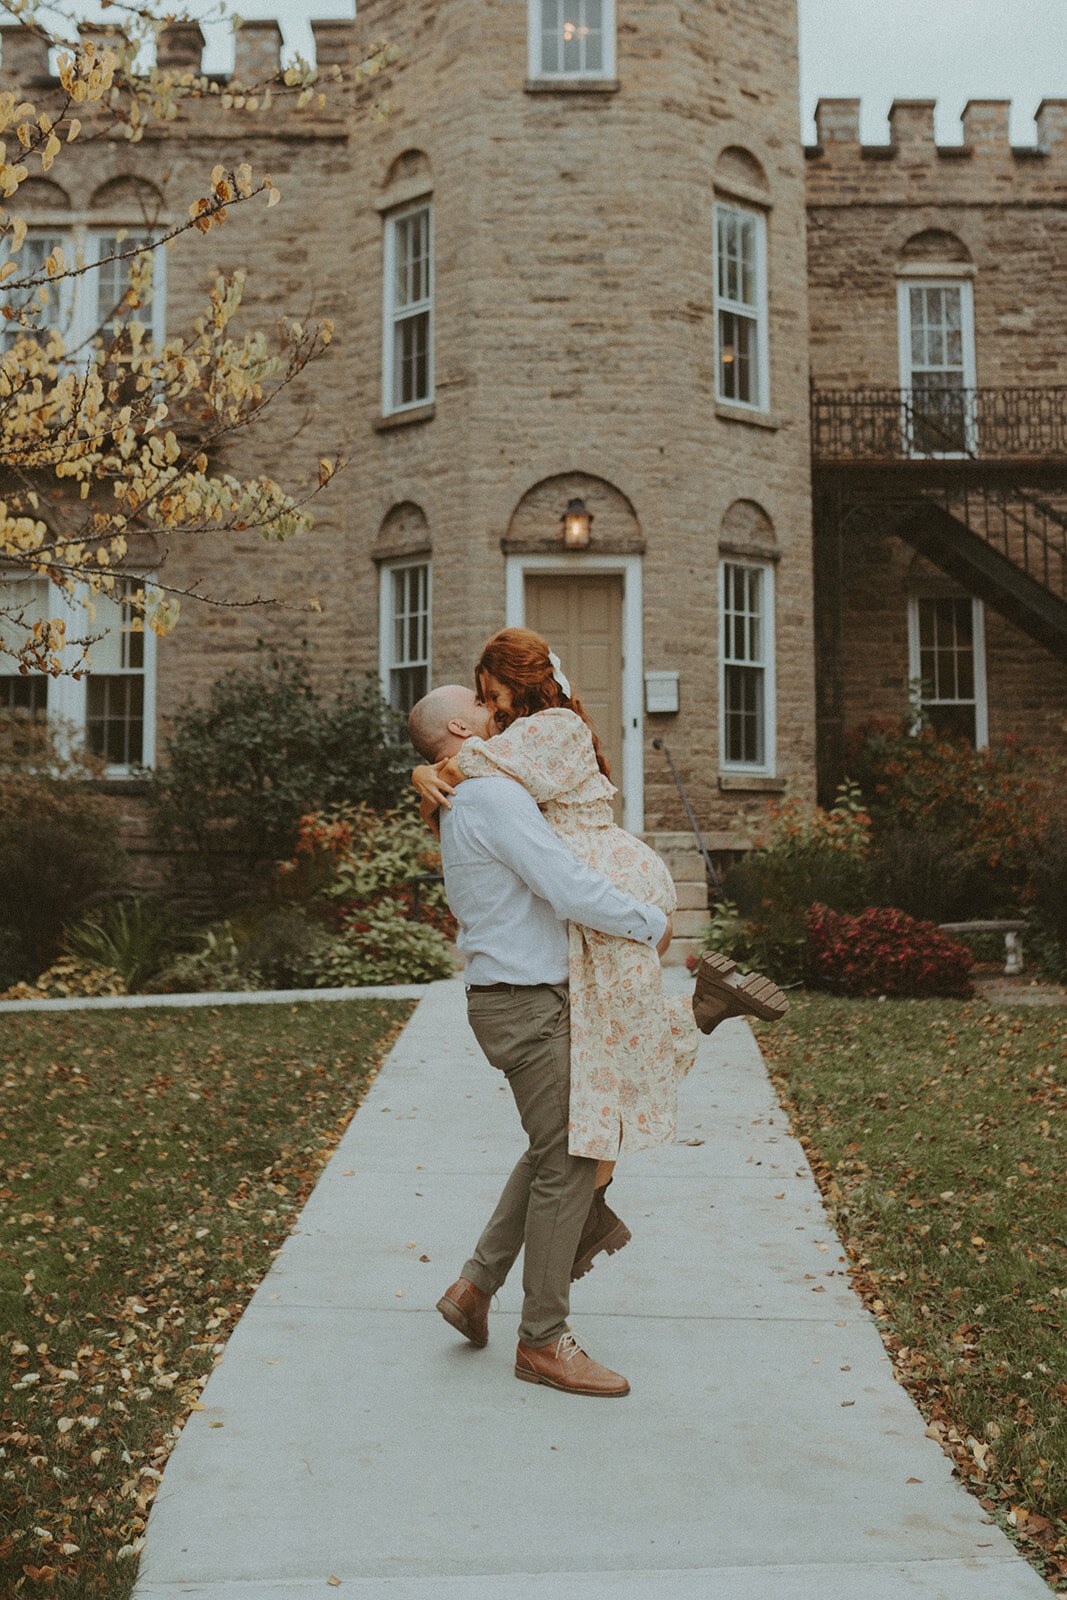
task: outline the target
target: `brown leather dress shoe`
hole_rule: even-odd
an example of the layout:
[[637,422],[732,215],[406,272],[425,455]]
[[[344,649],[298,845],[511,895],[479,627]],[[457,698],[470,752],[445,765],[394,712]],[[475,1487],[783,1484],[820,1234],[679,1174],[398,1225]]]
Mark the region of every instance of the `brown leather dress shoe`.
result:
[[527,1347],[520,1341],[517,1348],[515,1374],[524,1381],[544,1385],[570,1393],[602,1397],[622,1397],[629,1393],[631,1387],[625,1378],[594,1361],[583,1350],[568,1330],[554,1343],[538,1348]]
[[596,1190],[576,1252],[571,1273],[571,1281],[577,1281],[590,1269],[596,1256],[601,1253],[613,1254],[623,1247],[632,1236],[628,1228],[606,1203],[605,1195],[607,1183]]
[[711,1033],[718,1024],[730,1017],[748,1014],[770,1021],[779,1020],[788,1009],[788,1002],[780,989],[770,980],[757,973],[739,974],[734,959],[717,952],[706,952],[698,963],[693,1005],[693,1015],[699,1029],[706,1034]]
[[468,1280],[461,1278],[449,1288],[437,1303],[437,1308],[449,1323],[478,1348],[484,1348],[488,1342],[488,1313],[492,1296],[480,1290]]

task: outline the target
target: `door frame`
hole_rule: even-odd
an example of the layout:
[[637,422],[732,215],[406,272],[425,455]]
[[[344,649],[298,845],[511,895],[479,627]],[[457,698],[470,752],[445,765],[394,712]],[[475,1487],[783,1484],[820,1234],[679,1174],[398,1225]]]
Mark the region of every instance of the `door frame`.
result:
[[525,578],[527,574],[558,576],[617,575],[622,577],[622,615],[623,807],[623,826],[633,834],[644,831],[643,668],[643,577],[641,556],[562,552],[558,555],[510,554],[505,559],[505,626],[525,627]]

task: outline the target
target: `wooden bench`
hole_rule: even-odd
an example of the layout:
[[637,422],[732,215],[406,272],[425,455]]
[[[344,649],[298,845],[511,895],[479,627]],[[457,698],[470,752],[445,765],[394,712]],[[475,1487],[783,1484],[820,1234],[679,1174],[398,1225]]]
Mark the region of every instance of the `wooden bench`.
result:
[[952,934],[1003,933],[1005,938],[1006,961],[1004,971],[1007,976],[1019,975],[1023,969],[1023,947],[1021,935],[1030,925],[1024,920],[999,920],[972,921],[940,924],[941,930]]

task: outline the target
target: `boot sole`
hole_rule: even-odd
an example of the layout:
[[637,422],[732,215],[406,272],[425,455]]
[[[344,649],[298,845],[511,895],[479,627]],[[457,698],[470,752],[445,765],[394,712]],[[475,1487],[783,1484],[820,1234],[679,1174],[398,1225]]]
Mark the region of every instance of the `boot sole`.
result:
[[606,1390],[563,1384],[516,1365],[514,1370],[516,1377],[523,1381],[550,1387],[561,1392],[599,1398],[620,1398],[629,1394],[630,1388],[628,1382],[624,1389],[616,1390]]
[[597,1256],[602,1253],[608,1255],[616,1253],[630,1241],[632,1234],[625,1224],[620,1221],[614,1229],[576,1262],[571,1275],[571,1282],[577,1281],[591,1269]]
[[445,1296],[437,1302],[436,1308],[450,1325],[458,1331],[477,1348],[484,1348],[488,1342],[488,1337],[480,1339],[474,1335],[468,1316],[457,1306]]
[[733,982],[727,981],[736,971],[736,962],[729,957],[710,951],[703,956],[697,970],[695,999],[711,999],[723,1002],[735,1008],[730,1014],[736,1015],[747,1012],[767,1021],[777,1021],[788,1011],[788,1001],[780,989],[770,980],[757,973],[749,973]]

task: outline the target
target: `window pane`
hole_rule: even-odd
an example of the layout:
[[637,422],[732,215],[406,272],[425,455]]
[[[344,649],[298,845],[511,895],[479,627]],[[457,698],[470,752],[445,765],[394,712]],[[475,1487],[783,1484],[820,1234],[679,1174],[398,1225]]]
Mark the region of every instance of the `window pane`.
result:
[[919,660],[922,704],[935,728],[947,734],[955,731],[974,743],[976,726],[976,706],[973,603],[964,597],[920,598],[918,604]]
[[422,312],[399,321],[395,329],[394,368],[394,405],[405,405],[428,399],[429,395],[429,312]]
[[561,33],[560,0],[541,0],[541,70],[546,74],[558,74],[561,69],[560,53]]
[[582,61],[582,44],[583,26],[581,18],[582,9],[579,0],[564,0],[563,9],[562,40],[562,69],[564,73],[580,74]]
[[0,671],[0,714],[6,711],[18,711],[34,718],[43,717],[47,710],[49,677],[44,673],[32,673],[25,676]]
[[766,727],[765,704],[766,666],[763,656],[763,570],[757,567],[730,562],[722,564],[723,583],[722,649],[724,653],[723,758],[727,763],[763,765],[766,759]]
[[91,751],[102,757],[111,765],[135,765],[141,762],[143,755],[143,677],[132,674],[119,676],[90,674],[87,683],[86,741]]

